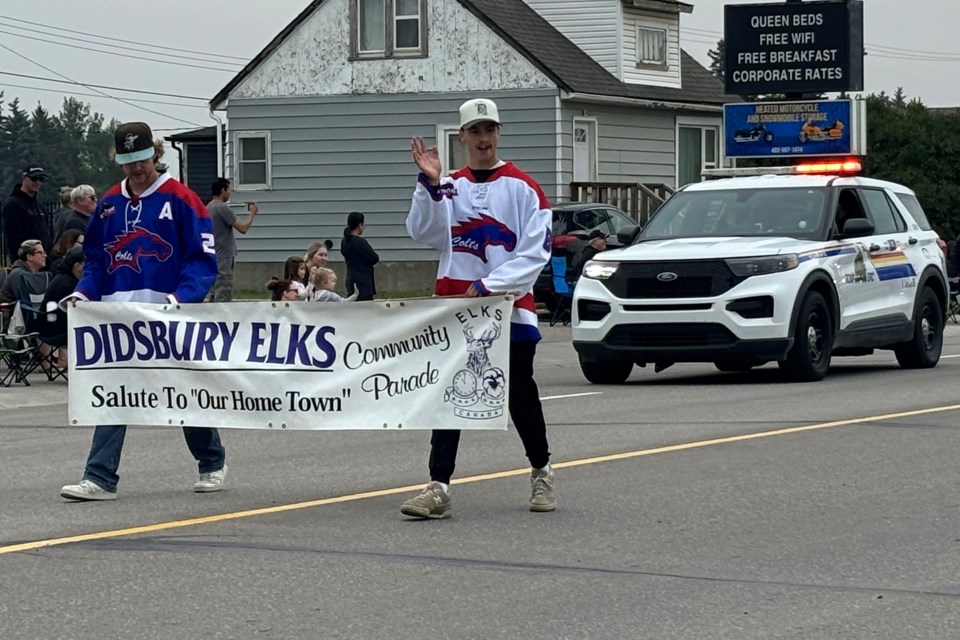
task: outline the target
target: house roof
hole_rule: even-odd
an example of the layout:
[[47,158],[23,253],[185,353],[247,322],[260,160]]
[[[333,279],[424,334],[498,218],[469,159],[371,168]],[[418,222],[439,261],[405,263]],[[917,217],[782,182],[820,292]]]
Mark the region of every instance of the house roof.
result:
[[[722,82],[685,52],[681,50],[681,67],[682,89],[623,83],[566,37],[522,0],[458,0],[464,7],[506,41],[563,90],[574,93],[658,101],[712,105],[720,105],[733,99],[724,94]],[[309,5],[209,101],[215,108],[223,102],[235,88],[282,44],[290,34],[326,0],[312,0]],[[685,3],[664,0],[670,3],[681,5]]]
[[[216,125],[205,127],[167,136],[166,139],[173,142],[213,141],[216,141]],[[222,126],[225,132],[225,126]]]

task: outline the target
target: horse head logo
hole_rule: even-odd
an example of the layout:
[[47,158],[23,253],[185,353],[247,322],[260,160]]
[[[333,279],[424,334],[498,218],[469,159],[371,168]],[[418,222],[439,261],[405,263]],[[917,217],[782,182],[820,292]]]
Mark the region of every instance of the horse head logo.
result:
[[470,218],[462,222],[457,223],[452,229],[452,251],[469,253],[487,262],[486,248],[493,246],[502,246],[508,251],[512,251],[516,248],[517,238],[516,234],[500,221],[482,213],[478,218]]
[[140,258],[151,256],[162,262],[166,261],[173,253],[173,246],[159,235],[139,226],[134,226],[132,230],[120,235],[112,242],[105,245],[105,249],[111,258],[107,272],[112,273],[122,267],[129,267],[139,274],[141,271]]

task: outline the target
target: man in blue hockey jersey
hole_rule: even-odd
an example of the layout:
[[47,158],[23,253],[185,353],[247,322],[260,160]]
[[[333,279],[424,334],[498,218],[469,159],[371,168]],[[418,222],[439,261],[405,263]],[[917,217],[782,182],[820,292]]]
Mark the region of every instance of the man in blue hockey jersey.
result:
[[[217,274],[217,265],[211,221],[204,206],[195,193],[165,173],[159,174],[155,166],[163,153],[163,140],[155,140],[148,124],[136,122],[118,125],[115,134],[116,162],[122,166],[127,177],[105,194],[91,218],[85,235],[84,250],[86,260],[83,276],[69,300],[128,301],[162,303],[198,303],[203,301]],[[117,496],[118,470],[126,429],[125,425],[97,426],[83,476],[79,484],[63,486],[60,495],[72,500],[112,500]],[[227,470],[224,450],[217,429],[184,427],[183,431],[189,451],[198,462],[199,479],[192,488],[197,492],[213,492],[222,489]]]

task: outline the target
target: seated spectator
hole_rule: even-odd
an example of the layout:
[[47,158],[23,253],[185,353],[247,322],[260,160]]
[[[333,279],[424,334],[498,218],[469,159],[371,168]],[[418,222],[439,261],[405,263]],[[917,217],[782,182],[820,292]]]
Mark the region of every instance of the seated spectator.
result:
[[77,229],[68,229],[62,233],[52,249],[48,257],[48,270],[55,274],[57,273],[57,267],[59,262],[72,247],[77,246],[82,246],[83,242],[83,233]]
[[44,337],[65,335],[67,331],[67,312],[59,306],[59,302],[73,293],[83,273],[84,263],[84,255],[82,246],[75,246],[66,252],[59,262],[53,279],[48,287],[42,302],[41,309],[45,312],[44,321],[41,326],[41,333]]
[[29,239],[21,243],[18,250],[18,259],[13,264],[0,289],[0,303],[15,303],[18,299],[20,276],[24,271],[31,272],[37,272],[42,270],[46,263],[46,252],[41,241],[36,239]]
[[286,279],[273,279],[266,284],[267,290],[271,292],[271,301],[295,301],[299,300],[299,291],[295,283]]
[[282,279],[291,281],[298,287],[300,299],[308,299],[307,293],[310,288],[310,283],[308,279],[306,264],[304,259],[295,256],[287,259],[284,264]]
[[356,283],[353,288],[354,292],[351,296],[345,298],[334,292],[337,282],[337,275],[332,269],[326,268],[320,268],[315,271],[313,282],[314,290],[312,301],[319,302],[351,302],[356,300],[360,294]]
[[598,253],[607,249],[606,239],[606,235],[602,230],[596,229],[589,234],[588,243],[583,247],[576,271],[575,277],[579,278],[582,273],[584,265]]

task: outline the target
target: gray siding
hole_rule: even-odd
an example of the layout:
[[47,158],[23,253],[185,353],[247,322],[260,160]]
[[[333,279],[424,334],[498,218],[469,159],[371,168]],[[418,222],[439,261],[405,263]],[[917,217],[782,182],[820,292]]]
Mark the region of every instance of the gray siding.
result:
[[598,118],[598,182],[635,182],[675,184],[676,162],[675,122],[676,114],[671,111],[658,111],[627,106],[603,105],[584,103],[564,102],[562,112],[562,137],[566,158],[563,176],[566,186],[563,192],[565,201],[569,199],[569,183],[572,179],[572,122],[574,117],[585,115]]
[[549,198],[557,192],[556,104],[557,89],[489,92],[485,94],[465,93],[230,99],[228,106],[228,171],[232,173],[233,134],[244,131],[270,131],[272,183],[268,191],[235,191],[235,202],[258,200],[261,214],[247,235],[238,237],[238,260],[242,262],[280,262],[292,255],[301,255],[311,241],[329,238],[335,241],[331,259],[340,260],[338,248],[347,213],[356,210],[366,213],[366,237],[385,262],[435,260],[436,253],[408,239],[404,225],[417,173],[410,156],[409,139],[418,135],[435,144],[437,125],[457,125],[459,104],[471,97],[488,97],[497,101],[504,125],[499,154],[503,159],[513,161],[542,185]]

